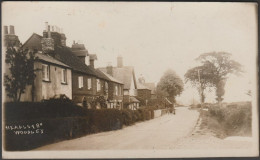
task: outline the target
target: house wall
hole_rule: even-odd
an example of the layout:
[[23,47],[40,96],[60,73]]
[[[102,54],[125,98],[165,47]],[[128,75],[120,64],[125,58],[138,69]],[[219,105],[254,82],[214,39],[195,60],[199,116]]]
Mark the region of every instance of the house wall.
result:
[[[113,82],[109,81],[111,82],[108,82],[108,99],[109,101],[108,108],[115,108],[117,104],[118,102],[120,107],[119,109],[123,107],[123,86],[124,85]],[[121,96],[120,94],[118,95],[115,94],[115,86],[121,87]],[[113,103],[115,104],[110,104]]]
[[137,96],[137,91],[134,84],[134,80],[132,76],[131,83],[129,91],[129,95],[132,96]]
[[[91,76],[76,72],[72,72],[72,99],[77,103],[82,103],[83,98],[84,96],[86,97],[88,102],[92,101],[96,92],[96,78],[92,76]],[[78,78],[79,76],[83,76],[83,88],[79,88],[78,85]],[[88,84],[87,79],[90,78],[91,78],[92,86],[89,90],[87,84]]]
[[55,65],[50,65],[50,81],[48,82],[42,80],[42,95],[41,99],[48,99],[56,95],[63,94],[64,94],[69,98],[71,99],[72,97],[72,85],[71,74],[71,70],[69,69],[67,69],[67,82],[66,84],[62,84],[61,81],[61,77],[62,67],[54,66]]
[[[64,94],[71,99],[72,97],[72,86],[71,73],[71,69],[67,69],[67,84],[62,84],[61,81],[61,71],[63,67],[61,67],[54,65],[46,63],[39,62],[35,62],[34,67],[35,69],[39,69],[39,71],[36,71],[36,77],[34,81],[34,101],[40,101],[44,99],[48,99],[54,96],[55,95]],[[48,64],[50,67],[50,81],[46,82],[42,80],[42,73],[41,68],[42,70],[42,64]],[[32,86],[27,86],[25,92],[21,97],[21,101],[32,101]]]

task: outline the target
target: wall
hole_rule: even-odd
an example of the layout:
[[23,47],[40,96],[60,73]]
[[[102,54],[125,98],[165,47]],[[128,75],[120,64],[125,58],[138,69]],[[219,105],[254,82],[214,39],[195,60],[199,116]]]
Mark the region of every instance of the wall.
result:
[[162,111],[160,110],[154,110],[154,118],[160,117],[162,115]]
[[[82,102],[84,95],[87,99],[87,101],[92,101],[96,92],[96,79],[95,77],[80,73],[76,72],[72,72],[72,100],[76,102],[77,103],[82,103]],[[83,76],[83,88],[78,88],[78,78],[79,76]],[[87,79],[90,78],[91,78],[92,86],[91,90],[90,88],[89,90],[87,84]]]
[[133,76],[132,75],[131,83],[129,91],[129,95],[132,96],[137,96],[137,91],[135,87],[134,82]]
[[69,69],[67,69],[67,82],[66,84],[62,84],[61,81],[61,74],[62,68],[57,66],[51,65],[50,66],[50,82],[48,82],[42,81],[42,99],[48,99],[56,95],[63,94],[64,94],[71,99],[72,99],[72,89],[71,74],[71,70]]
[[[71,99],[72,97],[72,87],[71,74],[71,70],[67,68],[67,84],[62,84],[61,81],[61,73],[62,67],[50,64],[50,81],[45,83],[42,79],[42,70],[41,72],[43,62],[35,62],[34,64],[34,68],[37,69],[41,69],[38,71],[36,71],[36,77],[34,81],[34,100],[35,102],[40,101],[43,99],[48,99],[54,96],[55,95],[64,94]],[[32,86],[27,86],[25,92],[21,97],[21,101],[32,101]],[[43,64],[47,64],[49,63],[45,63]]]

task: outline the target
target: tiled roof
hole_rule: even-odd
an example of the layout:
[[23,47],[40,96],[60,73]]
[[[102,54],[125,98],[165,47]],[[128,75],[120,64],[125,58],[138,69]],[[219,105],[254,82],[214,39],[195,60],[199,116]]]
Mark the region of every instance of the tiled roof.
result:
[[73,46],[71,48],[74,50],[85,50],[86,49],[84,45],[85,44],[80,44],[76,43],[71,45]]
[[35,54],[35,57],[39,58],[37,59],[39,60],[47,62],[58,65],[63,66],[68,68],[72,68],[67,65],[61,62],[50,56],[46,54],[40,53],[39,52]]
[[97,69],[95,69],[91,66],[88,66],[90,69],[97,73],[98,78],[108,81],[111,81],[106,75],[105,76],[103,72]]
[[[130,66],[125,66],[123,67],[113,67],[113,77],[122,82],[123,82],[124,86],[124,89],[130,89],[131,85],[132,78],[134,80],[134,84],[136,89],[136,83],[134,71],[134,68]],[[106,72],[107,74],[107,70],[106,67],[104,68],[99,68],[102,72]]]
[[77,56],[88,56],[89,54],[87,50],[72,50],[72,53],[76,55]]
[[85,47],[84,44],[72,44],[72,45],[71,49],[73,53],[77,56],[88,56],[89,55],[88,51]]
[[94,69],[89,66],[88,66],[83,62],[75,55],[74,55],[70,49],[71,48],[65,47],[57,47],[57,48],[54,53],[55,54],[55,58],[68,65],[72,67],[74,71],[75,70],[86,74],[92,75],[98,77],[99,77],[97,73]]
[[124,83],[120,81],[111,76],[105,72],[101,71],[102,70],[96,69],[105,75],[109,80],[116,83],[122,84]]
[[[60,61],[61,63],[66,65],[70,67],[75,71],[77,71],[85,74],[90,75],[103,79],[108,80],[108,78],[102,74],[97,71],[97,70],[90,66],[88,66],[83,62],[73,53],[71,48],[67,47],[58,46],[55,50],[48,54],[51,55],[56,55],[52,58],[57,60],[54,62],[57,63],[57,61]],[[41,42],[42,36],[39,35],[35,33],[26,41],[26,43],[33,37],[38,37],[33,41],[31,41],[29,42],[34,44],[32,45],[41,45]],[[74,50],[84,49],[85,51],[85,48],[83,44],[78,44],[74,46]],[[50,58],[49,60],[51,61]],[[30,45],[29,43],[28,45]],[[46,58],[45,60],[47,60]]]

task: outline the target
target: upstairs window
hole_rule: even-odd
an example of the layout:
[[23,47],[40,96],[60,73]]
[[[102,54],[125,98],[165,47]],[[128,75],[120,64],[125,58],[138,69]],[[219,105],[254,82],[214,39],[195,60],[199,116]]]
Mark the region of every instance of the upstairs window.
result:
[[67,70],[66,69],[62,69],[61,72],[61,83],[62,83],[66,84],[67,82]]
[[50,66],[45,64],[42,64],[42,79],[45,81],[50,81]]
[[92,85],[91,78],[89,78],[87,79],[88,85],[88,89],[89,91],[92,87]]
[[83,76],[79,76],[78,79],[78,86],[79,88],[83,88]]
[[97,79],[97,91],[100,91],[101,89],[101,83],[99,79]]

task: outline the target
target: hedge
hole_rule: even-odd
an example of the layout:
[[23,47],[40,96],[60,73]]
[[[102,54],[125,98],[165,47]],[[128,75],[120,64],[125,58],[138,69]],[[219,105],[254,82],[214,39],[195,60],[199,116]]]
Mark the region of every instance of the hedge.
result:
[[[65,139],[69,139],[79,137],[88,134],[121,129],[123,125],[128,126],[140,121],[148,120],[154,118],[153,107],[146,107],[136,110],[122,109],[124,110],[110,109],[87,109],[76,105],[68,101],[56,101],[55,103],[51,100],[46,102],[31,102],[9,103],[5,103],[4,114],[5,128],[5,149],[10,151],[19,150],[29,150],[44,145],[60,141]],[[43,124],[39,129],[44,132],[41,134],[35,134],[36,130],[28,129],[11,129],[10,126],[15,127],[37,124]],[[34,134],[30,133],[34,132]]]

